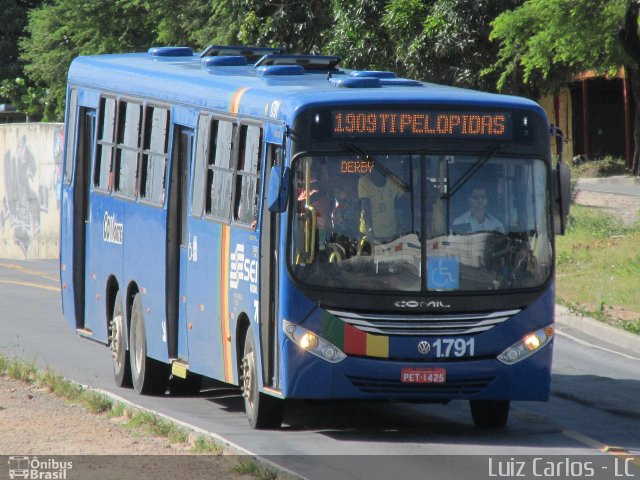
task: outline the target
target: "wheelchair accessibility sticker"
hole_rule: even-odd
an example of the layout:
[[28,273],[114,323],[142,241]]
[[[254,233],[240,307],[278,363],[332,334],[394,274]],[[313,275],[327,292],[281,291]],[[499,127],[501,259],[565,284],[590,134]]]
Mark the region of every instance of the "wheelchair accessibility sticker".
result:
[[459,260],[454,257],[428,257],[428,288],[436,290],[454,290],[459,288]]

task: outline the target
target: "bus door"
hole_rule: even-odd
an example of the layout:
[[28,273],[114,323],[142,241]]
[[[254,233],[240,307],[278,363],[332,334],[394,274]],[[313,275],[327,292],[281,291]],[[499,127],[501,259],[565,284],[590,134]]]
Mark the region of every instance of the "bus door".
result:
[[169,207],[167,229],[167,314],[168,345],[169,358],[188,361],[187,326],[187,304],[189,293],[187,286],[189,256],[190,254],[188,229],[189,185],[189,174],[193,156],[194,146],[194,131],[190,128],[178,126],[174,129],[169,200]]
[[267,207],[267,196],[271,167],[283,165],[284,145],[284,125],[265,124],[264,149],[263,158],[265,158],[263,183],[260,249],[261,253],[260,264],[260,316],[260,328],[263,375],[263,385],[279,389],[279,372],[277,367],[279,362],[279,354],[277,338],[279,329],[277,325],[278,309],[279,273],[278,269],[279,249],[279,241],[281,229],[280,214],[271,212]]
[[78,107],[78,91],[74,89],[70,91],[69,102],[68,122],[66,126],[66,151],[64,169],[60,187],[61,191],[61,219],[60,258],[63,308],[67,319],[73,328],[84,330],[91,328],[89,322],[85,322],[85,291],[86,225],[89,217],[89,195],[91,166],[93,155],[96,120],[95,108]]

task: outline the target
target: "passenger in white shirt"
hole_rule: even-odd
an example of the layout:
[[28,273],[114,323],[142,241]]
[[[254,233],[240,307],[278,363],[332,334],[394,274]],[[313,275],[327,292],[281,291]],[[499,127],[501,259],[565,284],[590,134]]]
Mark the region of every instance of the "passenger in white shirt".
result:
[[501,233],[505,233],[504,228],[500,221],[486,211],[488,201],[486,188],[480,186],[474,186],[468,199],[469,205],[469,210],[454,220],[453,225],[453,233],[471,233],[481,231],[497,231]]

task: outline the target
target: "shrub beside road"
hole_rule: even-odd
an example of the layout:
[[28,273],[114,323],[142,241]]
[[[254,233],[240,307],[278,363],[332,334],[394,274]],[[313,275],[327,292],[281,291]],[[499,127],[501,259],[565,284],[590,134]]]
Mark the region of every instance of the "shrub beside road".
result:
[[[640,249],[640,198],[587,191],[577,191],[576,204],[572,205],[567,235],[557,237],[557,302],[577,312],[611,324],[640,335]],[[574,174],[594,176],[598,175],[598,162],[582,167],[583,172],[575,169]],[[612,161],[608,159],[600,163],[610,169]]]

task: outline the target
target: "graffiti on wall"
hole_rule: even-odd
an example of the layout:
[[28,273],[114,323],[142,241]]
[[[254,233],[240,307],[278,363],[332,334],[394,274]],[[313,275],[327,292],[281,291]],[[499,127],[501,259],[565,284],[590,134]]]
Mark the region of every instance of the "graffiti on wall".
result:
[[[10,142],[14,145],[6,145],[5,151],[1,152],[4,172],[2,203],[0,207],[0,231],[5,235],[11,236],[13,242],[21,251],[25,258],[32,258],[32,246],[40,234],[43,227],[43,219],[48,213],[59,215],[61,183],[62,159],[64,144],[64,131],[62,125],[56,125],[52,130],[53,138],[46,142],[42,142],[42,134],[34,134],[32,139],[29,132],[20,132],[17,142]],[[48,148],[41,148],[43,143],[47,144]],[[55,205],[51,202],[55,197]]]

